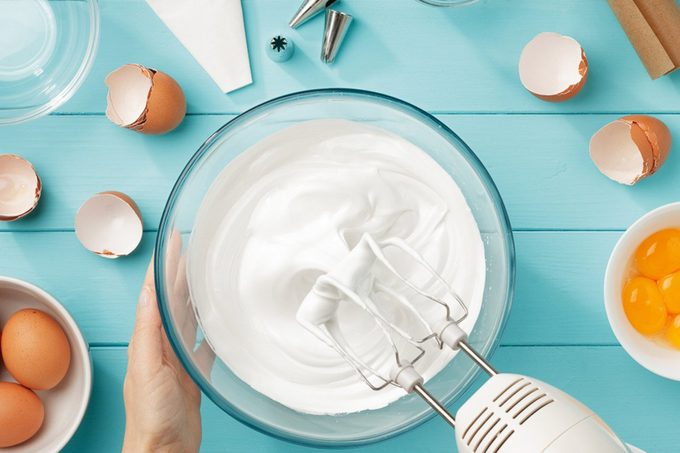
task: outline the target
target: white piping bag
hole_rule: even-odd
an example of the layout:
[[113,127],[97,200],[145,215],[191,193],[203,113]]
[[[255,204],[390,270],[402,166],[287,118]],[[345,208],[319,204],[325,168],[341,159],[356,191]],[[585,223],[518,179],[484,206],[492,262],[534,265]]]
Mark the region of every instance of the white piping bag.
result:
[[223,92],[227,93],[252,83],[252,78],[248,54],[241,2],[240,0],[202,0],[198,1],[176,0],[145,0],[153,10],[216,83]]

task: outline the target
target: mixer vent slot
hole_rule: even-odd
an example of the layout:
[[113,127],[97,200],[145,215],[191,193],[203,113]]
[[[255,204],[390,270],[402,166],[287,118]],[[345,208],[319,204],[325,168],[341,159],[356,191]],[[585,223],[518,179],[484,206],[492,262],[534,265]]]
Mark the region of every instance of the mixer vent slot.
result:
[[500,449],[514,433],[514,430],[504,423],[500,424],[500,417],[490,428],[483,437],[478,440],[472,451],[476,453],[498,453]]
[[[473,426],[477,423],[477,422],[487,410],[487,409],[488,408],[484,407],[471,423],[468,425],[463,434],[463,438],[465,439]],[[469,441],[468,444],[469,446]]]
[[[484,407],[467,427],[463,433],[463,439],[474,453],[500,453],[503,447],[516,431],[498,415],[493,407]],[[493,400],[496,406],[521,425],[554,401],[530,381],[521,377],[506,386]]]
[[519,421],[521,425],[542,409],[553,401],[549,396],[527,380],[521,379],[514,382],[498,395],[495,400],[499,407],[514,419]]
[[529,386],[523,388],[515,394],[511,400],[508,400],[506,406],[500,405],[509,415],[518,405],[521,408],[526,401],[534,396],[535,393],[538,392],[538,388],[534,387],[527,387]]
[[466,438],[464,434],[463,439],[474,453],[498,453],[500,449],[515,432],[508,424],[503,422],[501,418],[489,411],[487,416],[477,419],[482,423],[478,423],[474,430]]
[[479,451],[480,446],[483,442],[487,440],[490,433],[496,426],[500,422],[500,417],[496,417],[494,421],[487,423],[487,427],[484,428],[479,434],[478,438],[474,447],[474,451]]
[[526,415],[520,420],[519,424],[521,425],[542,409],[554,401],[554,400],[550,399],[546,397],[538,401],[538,403],[533,406],[531,410],[527,411]]
[[[466,440],[468,446],[471,446],[477,435],[478,434],[484,435],[484,434],[488,428],[494,422],[490,420],[494,415],[493,411],[488,411],[487,415],[478,419],[478,423],[474,423],[470,426],[477,425],[474,429],[470,431],[470,435]],[[495,417],[497,419],[499,418]]]
[[501,449],[503,446],[514,433],[516,431],[512,430],[502,438],[502,439],[495,448],[494,450],[490,451],[490,453],[497,453],[501,452]]
[[504,389],[495,397],[493,401],[496,402],[507,392],[511,389],[517,384],[521,381],[523,381],[523,380],[522,376],[514,381],[508,386]]
[[510,400],[516,401],[515,397],[519,394],[521,395],[525,392],[531,388],[527,389],[531,384],[529,381],[523,380],[517,383],[517,384],[510,387],[508,389],[499,400],[497,403],[502,409],[507,404],[512,404]]
[[487,436],[488,437],[486,445],[482,451],[481,449],[481,453],[491,453],[496,451],[497,449],[490,450],[491,446],[499,439],[501,435],[505,435],[504,431],[508,428],[508,424],[502,424],[495,432],[493,435]]
[[474,453],[498,453],[500,449],[515,432],[508,424],[503,422],[502,419],[487,408],[484,408],[471,424],[468,426],[463,435],[463,439]]

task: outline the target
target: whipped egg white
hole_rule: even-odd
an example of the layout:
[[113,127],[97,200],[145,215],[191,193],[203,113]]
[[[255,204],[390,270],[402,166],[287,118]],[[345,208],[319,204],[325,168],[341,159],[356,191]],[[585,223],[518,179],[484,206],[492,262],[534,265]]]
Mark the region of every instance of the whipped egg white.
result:
[[[391,386],[377,392],[370,389],[338,354],[296,322],[296,311],[318,277],[332,270],[367,232],[378,240],[394,237],[401,238],[419,253],[455,290],[468,306],[468,316],[461,326],[469,333],[480,311],[485,283],[485,256],[480,232],[464,196],[450,175],[419,147],[384,129],[344,120],[329,119],[304,122],[279,131],[252,146],[229,163],[211,185],[200,206],[191,236],[188,254],[188,279],[192,299],[206,338],[221,360],[242,380],[262,394],[297,411],[314,414],[338,414],[381,408],[405,395],[402,389]],[[375,358],[392,352],[384,349],[380,331],[355,305],[342,306],[337,316],[359,355]],[[438,373],[453,357],[456,352],[431,346],[416,367],[426,381]],[[396,305],[391,315],[398,320],[400,307]]]

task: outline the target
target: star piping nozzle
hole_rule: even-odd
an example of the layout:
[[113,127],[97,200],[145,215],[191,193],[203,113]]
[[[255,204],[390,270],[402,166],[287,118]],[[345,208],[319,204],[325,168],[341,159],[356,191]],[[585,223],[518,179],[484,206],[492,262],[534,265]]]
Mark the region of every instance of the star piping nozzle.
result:
[[289,38],[283,35],[275,35],[267,42],[266,51],[271,60],[277,62],[284,62],[288,60],[293,56],[295,49],[293,41]]
[[288,25],[292,28],[296,28],[318,14],[326,8],[334,4],[338,0],[305,0],[291,20]]
[[348,28],[353,19],[352,16],[332,9],[326,10],[325,23],[321,55],[321,60],[326,63],[331,63],[334,61],[338,51],[345,37]]

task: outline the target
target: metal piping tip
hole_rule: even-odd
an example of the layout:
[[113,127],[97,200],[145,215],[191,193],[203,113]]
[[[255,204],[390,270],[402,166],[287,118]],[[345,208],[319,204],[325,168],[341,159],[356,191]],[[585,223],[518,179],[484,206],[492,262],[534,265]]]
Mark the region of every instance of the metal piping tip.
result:
[[315,16],[326,8],[334,4],[338,0],[304,0],[303,4],[300,7],[294,17],[290,20],[289,25],[292,28],[296,28],[313,17]]
[[346,34],[348,28],[353,18],[352,16],[332,9],[327,9],[325,19],[325,26],[321,54],[321,60],[326,63],[333,63]]

